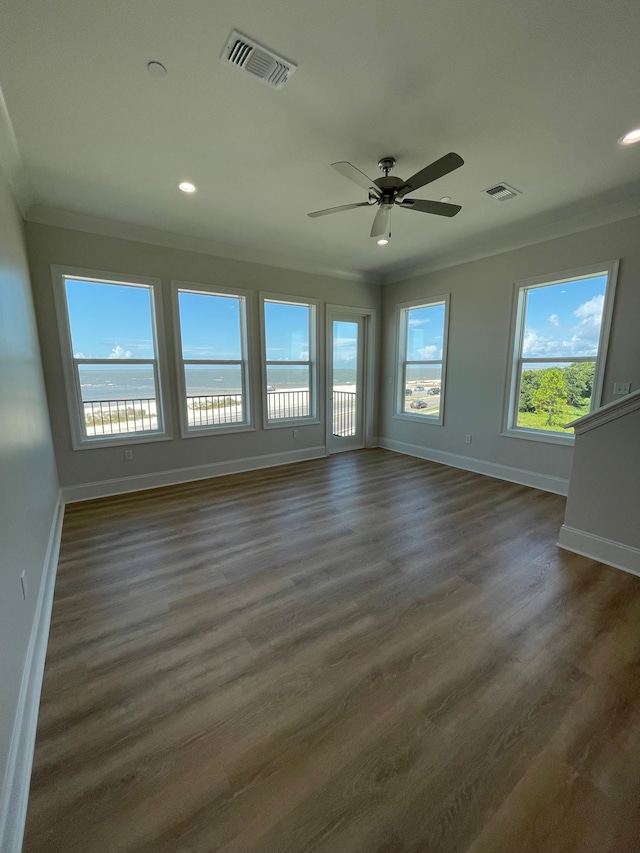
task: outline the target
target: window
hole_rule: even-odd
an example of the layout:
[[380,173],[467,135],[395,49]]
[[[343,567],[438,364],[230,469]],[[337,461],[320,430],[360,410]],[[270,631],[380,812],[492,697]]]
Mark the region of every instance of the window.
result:
[[317,307],[315,302],[290,300],[285,297],[279,298],[263,297],[264,389],[266,404],[265,426],[274,426],[293,421],[317,421],[317,386],[316,371]]
[[407,303],[398,306],[398,330],[399,350],[396,415],[430,423],[442,424],[445,386],[446,346],[449,296],[444,296],[418,302]]
[[162,399],[166,376],[158,358],[158,324],[160,320],[156,290],[159,286],[158,280],[130,278],[54,268],[56,298],[62,334],[62,346],[74,449],[106,443],[129,443],[133,440],[154,440],[160,437],[167,437]]
[[573,441],[573,428],[565,428],[567,423],[588,413],[599,406],[617,268],[617,261],[603,266],[572,271],[552,278],[538,279],[517,283],[514,302],[513,359],[509,381],[506,433],[517,436],[564,443]]
[[238,293],[222,292],[202,286],[175,283],[178,312],[178,345],[182,424],[183,435],[234,430],[248,427],[250,423],[246,334],[246,296]]

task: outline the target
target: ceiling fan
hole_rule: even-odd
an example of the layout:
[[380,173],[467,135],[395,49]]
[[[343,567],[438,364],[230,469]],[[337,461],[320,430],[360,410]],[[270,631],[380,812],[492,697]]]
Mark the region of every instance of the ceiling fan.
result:
[[462,208],[458,205],[438,201],[415,199],[405,199],[406,195],[442,177],[463,165],[464,161],[458,154],[451,152],[430,164],[405,181],[398,177],[388,175],[396,162],[393,157],[382,158],[377,165],[385,176],[374,180],[370,178],[350,163],[342,161],[331,164],[334,169],[368,191],[369,201],[338,206],[309,213],[309,217],[316,217],[357,208],[377,205],[378,209],[369,236],[380,238],[379,243],[384,245],[390,237],[390,215],[394,205],[404,209],[450,217],[455,216]]

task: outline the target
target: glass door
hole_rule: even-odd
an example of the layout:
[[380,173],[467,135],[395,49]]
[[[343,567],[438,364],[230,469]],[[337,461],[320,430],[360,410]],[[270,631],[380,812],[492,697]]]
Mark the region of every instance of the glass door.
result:
[[328,407],[329,428],[328,445],[329,453],[333,453],[365,447],[364,434],[364,374],[364,355],[365,317],[360,315],[331,313],[329,317],[328,362],[328,386],[329,390]]

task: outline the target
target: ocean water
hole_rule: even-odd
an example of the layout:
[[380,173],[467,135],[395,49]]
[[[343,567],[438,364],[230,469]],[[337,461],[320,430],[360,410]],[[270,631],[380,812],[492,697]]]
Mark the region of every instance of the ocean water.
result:
[[442,368],[438,365],[408,365],[406,371],[406,378],[407,382],[418,382],[422,381],[426,382],[441,381]]
[[[153,370],[149,367],[118,365],[117,367],[89,368],[82,366],[80,370],[80,380],[83,402],[134,399],[156,398]],[[231,394],[240,393],[240,376],[239,369],[235,367],[205,368],[191,368],[187,372],[187,396]],[[268,383],[274,385],[277,390],[283,390],[306,387],[308,383],[308,371],[304,368],[277,365],[268,371]],[[354,369],[345,368],[333,371],[336,384],[355,383],[356,374]]]

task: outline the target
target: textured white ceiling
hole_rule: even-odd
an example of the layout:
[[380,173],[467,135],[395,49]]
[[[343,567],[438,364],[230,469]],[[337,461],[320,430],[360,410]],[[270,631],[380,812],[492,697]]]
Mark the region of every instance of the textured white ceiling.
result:
[[[610,218],[640,206],[640,145],[622,149],[615,140],[640,123],[639,74],[640,3],[635,0],[433,0],[347,0],[217,0],[31,0],[4,0],[0,33],[0,82],[37,211],[49,208],[155,229],[259,253],[287,256],[306,264],[376,274],[455,261],[579,227],[599,216]],[[396,174],[404,178],[451,150],[462,155],[465,166],[414,195],[420,198],[450,197],[464,208],[453,220],[394,209],[391,245],[381,250],[368,235],[375,210],[361,209],[309,220],[308,211],[365,200],[365,192],[330,169],[330,162],[347,159],[374,178],[380,156],[396,156]],[[299,65],[287,86],[279,93],[218,60],[231,29],[236,28]],[[524,193],[516,200],[499,204],[480,191],[504,180]],[[189,198],[175,189],[182,178],[196,182],[200,192]],[[170,73],[159,79],[145,70],[148,60],[162,61]]]

